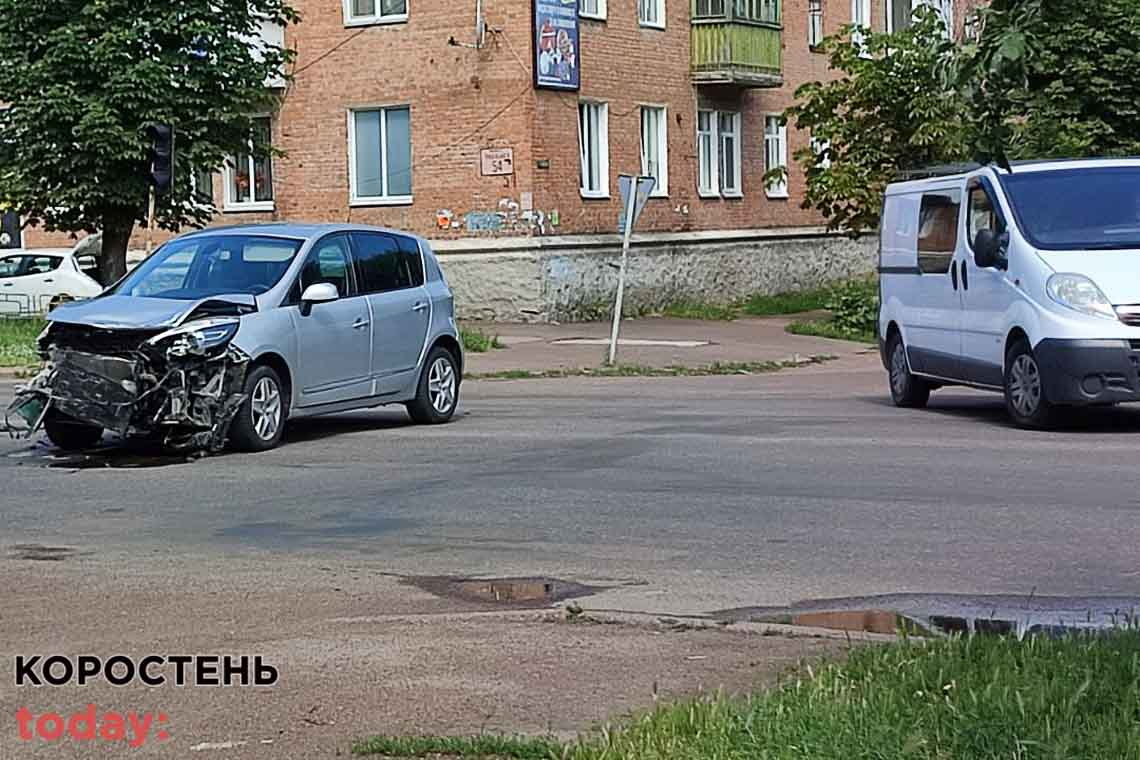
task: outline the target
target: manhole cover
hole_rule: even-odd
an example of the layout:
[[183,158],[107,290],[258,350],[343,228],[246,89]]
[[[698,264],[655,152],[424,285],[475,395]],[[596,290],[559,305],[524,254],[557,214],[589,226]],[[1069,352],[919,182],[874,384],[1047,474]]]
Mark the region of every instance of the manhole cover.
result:
[[591,595],[604,589],[559,579],[540,577],[512,578],[476,578],[449,576],[415,576],[406,578],[404,582],[438,596],[514,607],[541,607],[572,598]]

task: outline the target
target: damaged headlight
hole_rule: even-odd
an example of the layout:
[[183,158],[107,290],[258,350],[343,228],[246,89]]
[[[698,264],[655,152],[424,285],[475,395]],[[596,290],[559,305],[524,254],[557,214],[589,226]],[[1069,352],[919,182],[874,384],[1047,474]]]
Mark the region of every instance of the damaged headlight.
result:
[[147,341],[144,347],[151,349],[164,350],[167,356],[172,357],[199,356],[220,353],[230,342],[238,331],[239,321],[234,319],[207,319],[196,321],[164,332]]

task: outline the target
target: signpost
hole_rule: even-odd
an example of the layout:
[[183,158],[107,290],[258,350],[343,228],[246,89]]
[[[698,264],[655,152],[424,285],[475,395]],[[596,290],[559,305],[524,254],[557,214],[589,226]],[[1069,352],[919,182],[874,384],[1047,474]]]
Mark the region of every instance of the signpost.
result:
[[654,177],[621,175],[619,179],[619,186],[623,207],[623,213],[619,219],[618,230],[623,234],[622,255],[619,270],[618,283],[609,351],[608,364],[615,365],[621,316],[622,312],[625,279],[632,229],[643,210],[656,183]]

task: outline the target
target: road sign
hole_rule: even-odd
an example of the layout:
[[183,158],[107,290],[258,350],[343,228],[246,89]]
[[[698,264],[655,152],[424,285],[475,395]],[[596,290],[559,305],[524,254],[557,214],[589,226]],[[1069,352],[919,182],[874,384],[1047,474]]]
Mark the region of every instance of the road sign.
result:
[[656,178],[645,176],[634,177],[627,175],[619,175],[619,188],[621,200],[621,210],[618,221],[618,234],[625,233],[625,219],[627,214],[628,200],[636,181],[636,203],[634,208],[633,223],[635,224],[644,209],[649,197],[656,185]]

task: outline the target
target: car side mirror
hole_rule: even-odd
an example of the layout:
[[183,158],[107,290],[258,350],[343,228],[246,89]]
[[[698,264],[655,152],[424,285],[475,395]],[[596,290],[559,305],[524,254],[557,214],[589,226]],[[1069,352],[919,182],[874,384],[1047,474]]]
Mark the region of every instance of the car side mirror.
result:
[[1006,234],[1000,234],[990,229],[982,229],[977,233],[974,243],[975,264],[980,268],[1004,268],[1006,264],[1003,250],[1008,240]]
[[303,316],[308,316],[315,304],[331,302],[339,299],[339,293],[335,285],[328,283],[316,283],[307,287],[302,294],[300,309]]

